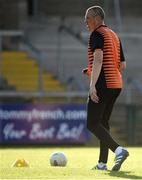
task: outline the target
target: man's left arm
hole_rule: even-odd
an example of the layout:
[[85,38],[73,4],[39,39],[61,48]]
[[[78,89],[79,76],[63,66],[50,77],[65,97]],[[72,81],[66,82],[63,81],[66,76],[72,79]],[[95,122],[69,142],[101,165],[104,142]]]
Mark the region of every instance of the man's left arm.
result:
[[91,75],[90,88],[90,95],[92,100],[97,103],[99,102],[99,97],[97,96],[96,83],[98,79],[102,68],[103,56],[103,51],[100,49],[96,49],[93,55],[94,55],[94,59],[93,64]]
[[120,44],[120,56],[121,60],[120,65],[120,71],[124,70],[125,68],[126,70],[126,63],[123,51],[122,44],[119,38]]

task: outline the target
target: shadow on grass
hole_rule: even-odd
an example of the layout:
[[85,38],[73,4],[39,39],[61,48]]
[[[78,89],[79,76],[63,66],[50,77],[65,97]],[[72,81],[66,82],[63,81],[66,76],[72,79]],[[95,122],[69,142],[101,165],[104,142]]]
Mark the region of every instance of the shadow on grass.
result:
[[[142,179],[142,176],[132,175],[132,172],[130,171],[121,171],[117,172],[113,171],[107,171],[109,172],[108,175],[121,178],[135,179]],[[130,173],[131,173],[131,174],[130,175]]]

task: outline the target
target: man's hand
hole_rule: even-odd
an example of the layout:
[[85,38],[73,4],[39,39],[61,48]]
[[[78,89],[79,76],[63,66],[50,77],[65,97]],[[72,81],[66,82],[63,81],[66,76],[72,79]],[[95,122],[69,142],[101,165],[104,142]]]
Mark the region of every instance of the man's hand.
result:
[[92,101],[95,101],[93,102],[98,103],[99,101],[99,97],[97,95],[97,91],[95,86],[90,86],[90,90],[89,93]]
[[88,68],[84,68],[82,71],[83,74],[88,75],[89,75]]

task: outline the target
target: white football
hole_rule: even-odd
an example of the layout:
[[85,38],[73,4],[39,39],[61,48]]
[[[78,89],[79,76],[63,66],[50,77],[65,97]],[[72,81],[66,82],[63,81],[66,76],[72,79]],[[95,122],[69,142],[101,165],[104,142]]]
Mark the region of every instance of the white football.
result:
[[67,158],[65,154],[62,152],[55,152],[51,154],[50,159],[50,165],[53,166],[66,166],[67,162]]

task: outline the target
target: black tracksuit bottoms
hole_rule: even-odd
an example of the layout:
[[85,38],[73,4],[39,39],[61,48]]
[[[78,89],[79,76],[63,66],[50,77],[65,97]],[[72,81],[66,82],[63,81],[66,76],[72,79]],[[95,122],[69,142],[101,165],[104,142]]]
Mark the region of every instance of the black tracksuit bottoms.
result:
[[90,96],[88,97],[87,110],[87,126],[88,130],[92,133],[99,139],[100,143],[100,151],[99,162],[107,163],[108,157],[108,150],[110,149],[114,152],[119,145],[114,141],[109,132],[110,128],[109,123],[110,116],[115,102],[121,91],[121,89],[111,89],[107,88],[105,89],[101,89],[97,90],[97,94],[99,98],[99,103],[96,103],[91,100]]

